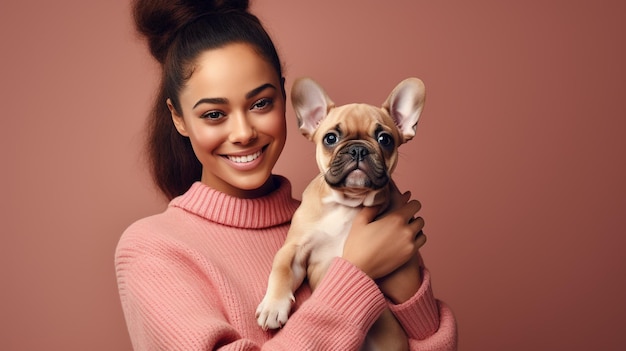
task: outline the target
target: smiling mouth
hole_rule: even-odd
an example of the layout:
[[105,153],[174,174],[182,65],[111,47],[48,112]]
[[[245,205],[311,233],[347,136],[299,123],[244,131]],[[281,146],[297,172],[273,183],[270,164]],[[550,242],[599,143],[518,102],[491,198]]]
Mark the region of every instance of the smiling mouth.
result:
[[255,160],[262,154],[263,150],[263,149],[260,150],[250,155],[236,156],[232,156],[226,155],[226,156],[231,162],[238,163],[246,163],[251,162]]

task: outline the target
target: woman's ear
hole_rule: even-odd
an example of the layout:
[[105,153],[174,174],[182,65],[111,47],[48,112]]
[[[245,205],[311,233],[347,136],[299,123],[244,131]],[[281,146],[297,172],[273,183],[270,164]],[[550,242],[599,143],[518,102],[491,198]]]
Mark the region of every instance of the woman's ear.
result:
[[166,102],[172,117],[172,120],[178,132],[183,136],[189,137],[188,136],[190,135],[188,135],[183,117],[177,113],[170,99],[168,98]]

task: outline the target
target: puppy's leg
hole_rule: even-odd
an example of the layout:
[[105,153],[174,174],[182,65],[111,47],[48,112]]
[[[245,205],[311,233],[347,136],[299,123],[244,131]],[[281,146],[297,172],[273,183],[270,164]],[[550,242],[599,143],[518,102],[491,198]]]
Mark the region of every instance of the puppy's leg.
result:
[[298,287],[302,284],[306,273],[305,266],[306,258],[296,243],[286,243],[277,253],[274,259],[271,273],[269,277],[267,290],[263,299],[257,308],[256,313],[257,322],[264,330],[280,328],[287,322],[288,316],[295,298],[293,294]]

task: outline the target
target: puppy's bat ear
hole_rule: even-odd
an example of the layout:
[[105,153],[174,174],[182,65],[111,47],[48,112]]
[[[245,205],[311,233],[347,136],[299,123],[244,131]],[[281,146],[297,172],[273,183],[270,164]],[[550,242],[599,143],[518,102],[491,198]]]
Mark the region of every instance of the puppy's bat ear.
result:
[[408,78],[399,83],[393,90],[382,106],[389,114],[395,122],[399,130],[402,137],[402,143],[409,141],[415,136],[417,123],[423,109],[425,101],[425,85],[420,79],[414,78]]
[[291,92],[291,100],[297,119],[300,132],[306,137],[311,140],[314,133],[321,122],[327,115],[330,110],[335,106],[334,103],[328,96],[321,86],[309,78],[299,78],[293,84]]

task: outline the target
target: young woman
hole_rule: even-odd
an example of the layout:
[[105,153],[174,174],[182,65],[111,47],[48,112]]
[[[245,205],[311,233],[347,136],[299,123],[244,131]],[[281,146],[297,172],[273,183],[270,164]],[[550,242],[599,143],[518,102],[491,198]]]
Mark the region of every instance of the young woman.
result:
[[257,18],[248,11],[248,1],[171,1],[136,0],[132,6],[138,31],[146,36],[152,54],[161,64],[163,75],[150,122],[148,149],[155,182],[171,202],[163,213],[137,221],[124,232],[116,251],[116,266],[120,296],[133,346],[138,350],[359,350],[368,330],[385,308],[390,308],[404,329],[411,350],[454,350],[457,342],[455,319],[447,306],[433,297],[428,271],[423,266],[417,250],[425,241],[422,218],[414,219],[420,206],[408,193],[395,201],[395,210],[375,222],[376,209],[364,209],[357,218],[349,234],[342,257],[337,257],[313,293],[305,283],[298,291],[290,319],[280,331],[265,331],[256,324],[255,311],[264,294],[274,255],[285,239],[290,220],[299,203],[292,198],[289,181],[271,172],[286,141],[285,103],[286,97],[280,60],[270,38]]

